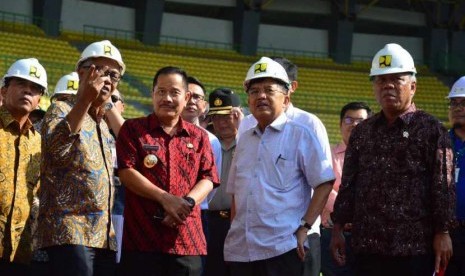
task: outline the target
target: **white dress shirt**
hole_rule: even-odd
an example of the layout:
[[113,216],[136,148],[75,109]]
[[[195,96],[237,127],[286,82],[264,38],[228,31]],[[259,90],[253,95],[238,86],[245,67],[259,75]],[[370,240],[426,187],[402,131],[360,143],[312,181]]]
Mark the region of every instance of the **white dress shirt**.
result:
[[[285,112],[288,118],[309,128],[315,135],[318,143],[326,156],[328,160],[331,160],[331,148],[329,142],[328,136],[325,127],[319,118],[313,114],[305,111],[293,106],[291,102]],[[239,126],[238,133],[238,137],[247,130],[253,128],[257,125],[257,121],[252,114],[247,115],[249,116],[244,117]],[[308,234],[315,233],[320,234],[320,226],[321,220],[320,215],[312,226],[312,227]]]
[[247,262],[272,258],[287,252],[297,247],[297,241],[294,234],[311,201],[311,190],[321,184],[334,179],[331,161],[323,152],[313,132],[304,126],[287,118],[285,114],[281,114],[272,124],[266,127],[263,133],[257,127],[248,130],[241,135],[238,141],[229,176],[227,187],[227,192],[234,195],[236,214],[225,241],[224,254],[226,261]]

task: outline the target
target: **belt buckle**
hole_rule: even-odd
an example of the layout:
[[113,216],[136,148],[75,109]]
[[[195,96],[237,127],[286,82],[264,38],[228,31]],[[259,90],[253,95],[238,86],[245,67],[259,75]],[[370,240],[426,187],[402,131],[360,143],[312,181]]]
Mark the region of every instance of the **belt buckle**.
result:
[[224,219],[228,219],[229,217],[229,211],[219,211],[219,216]]

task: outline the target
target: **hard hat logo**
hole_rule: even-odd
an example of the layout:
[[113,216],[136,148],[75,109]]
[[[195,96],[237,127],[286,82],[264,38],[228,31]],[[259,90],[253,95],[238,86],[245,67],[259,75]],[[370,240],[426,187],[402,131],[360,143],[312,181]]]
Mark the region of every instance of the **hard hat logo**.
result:
[[215,105],[213,106],[221,106],[222,104],[222,100],[219,98],[217,98],[215,99],[213,104]]
[[111,46],[108,45],[104,45],[104,54],[107,55],[112,56],[112,50]]
[[70,90],[76,90],[77,92],[79,84],[77,81],[72,80],[68,80],[67,85],[67,89]]
[[35,66],[30,66],[29,75],[38,79],[40,79],[41,74],[40,73],[37,69],[37,67]]
[[260,64],[256,64],[254,68],[254,73],[257,74],[261,73],[266,72],[267,67],[267,63],[258,63]]
[[391,65],[392,59],[392,55],[384,55],[379,57],[379,67],[381,68],[390,67]]

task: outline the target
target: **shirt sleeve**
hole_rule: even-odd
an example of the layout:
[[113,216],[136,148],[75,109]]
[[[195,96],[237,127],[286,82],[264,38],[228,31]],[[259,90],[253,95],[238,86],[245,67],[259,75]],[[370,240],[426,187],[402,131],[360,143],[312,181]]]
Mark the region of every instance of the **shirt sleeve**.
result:
[[79,151],[75,150],[74,144],[79,143],[80,133],[71,133],[71,129],[66,117],[72,107],[67,103],[59,101],[52,105],[44,118],[42,129],[42,136],[44,147],[45,145],[44,151],[47,155],[46,161],[51,163],[52,166],[57,167],[61,167],[76,159],[77,155],[81,155]]
[[437,145],[436,154],[434,165],[434,169],[432,191],[432,209],[434,230],[437,232],[450,230],[455,219],[456,199],[455,191],[454,168],[453,150],[452,149],[450,137],[446,129],[440,126],[439,133],[439,137]]
[[201,142],[202,147],[201,152],[202,157],[201,157],[198,177],[197,182],[203,179],[207,179],[213,182],[214,187],[219,186],[220,183],[218,173],[214,160],[215,160],[211,144],[209,140],[206,132],[201,132],[202,141]]
[[331,218],[334,223],[338,223],[342,225],[346,223],[352,222],[352,219],[355,205],[354,203],[356,186],[355,181],[358,169],[358,145],[361,141],[359,135],[359,128],[352,129],[352,131],[346,151],[345,155],[342,175],[338,193],[334,205],[333,213],[331,213]]
[[134,168],[136,167],[136,163],[138,159],[137,156],[137,150],[136,145],[134,141],[131,137],[132,137],[131,133],[136,133],[132,129],[132,120],[126,120],[123,124],[118,135],[116,143],[117,160],[119,169]]

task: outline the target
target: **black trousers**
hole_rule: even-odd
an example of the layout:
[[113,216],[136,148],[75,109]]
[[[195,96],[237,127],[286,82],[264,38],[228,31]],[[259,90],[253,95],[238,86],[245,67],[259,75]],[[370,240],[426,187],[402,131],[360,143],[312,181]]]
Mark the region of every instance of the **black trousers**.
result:
[[299,258],[297,254],[297,250],[295,249],[281,255],[268,259],[250,262],[230,262],[231,275],[235,276],[301,276],[303,272],[304,264]]
[[68,276],[100,276],[115,275],[116,271],[116,252],[106,249],[95,248],[78,245],[59,245],[45,248],[49,257],[49,270],[52,276],[58,276],[64,275]]
[[400,257],[383,256],[370,254],[355,254],[354,272],[356,276],[390,276],[394,275],[411,276],[428,276],[433,275],[434,269],[434,254],[412,256]]
[[123,251],[121,262],[122,275],[133,276],[137,275],[150,276],[201,276],[201,260],[200,256],[184,256],[152,252]]
[[204,271],[204,275],[209,276],[219,276],[217,275],[225,276],[230,275],[229,268],[224,260],[224,244],[226,236],[230,227],[230,216],[221,216],[218,211],[207,211],[208,219],[208,227],[210,231],[210,235],[207,244],[207,249],[206,266]]
[[27,276],[32,275],[32,270],[30,266],[25,264],[13,263],[6,260],[0,259],[0,275],[6,275],[23,276]]

